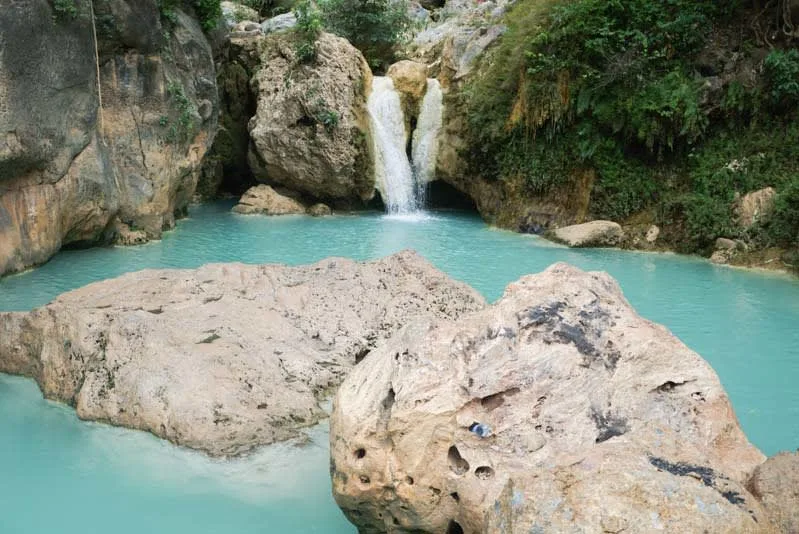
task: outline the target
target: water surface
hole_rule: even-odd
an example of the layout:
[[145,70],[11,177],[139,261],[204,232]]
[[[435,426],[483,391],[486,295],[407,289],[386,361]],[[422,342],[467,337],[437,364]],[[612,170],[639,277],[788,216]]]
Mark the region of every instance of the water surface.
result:
[[[603,250],[572,250],[550,244],[543,239],[492,229],[471,214],[445,213],[406,217],[372,214],[315,219],[302,216],[275,218],[232,215],[230,202],[194,207],[189,218],[161,241],[137,247],[65,251],[37,270],[0,280],[0,310],[26,310],[44,304],[63,291],[141,268],[191,268],[210,262],[282,263],[303,264],[334,255],[369,260],[411,247],[455,278],[468,282],[492,301],[500,296],[505,285],[525,274],[539,272],[557,260],[612,274],[641,315],[664,324],[713,365],[727,390],[749,439],[767,454],[799,447],[799,304],[799,282],[789,276],[755,273],[714,266],[697,258]],[[43,400],[32,382],[0,376],[0,532],[12,534],[113,532],[122,534],[147,532],[176,534],[229,533],[353,532],[330,498],[324,428],[316,430],[310,446],[302,449],[283,445],[265,450],[260,456],[232,462],[212,461],[141,433],[77,421],[71,410]]]

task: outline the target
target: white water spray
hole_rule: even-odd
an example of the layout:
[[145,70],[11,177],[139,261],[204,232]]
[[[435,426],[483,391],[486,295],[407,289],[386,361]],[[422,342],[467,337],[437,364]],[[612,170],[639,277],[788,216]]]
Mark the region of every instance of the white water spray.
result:
[[443,109],[443,95],[439,82],[434,79],[428,79],[426,92],[422,103],[419,117],[412,141],[412,164],[418,203],[423,206],[427,184],[435,179],[435,169],[438,150],[438,136],[442,125]]
[[420,208],[417,202],[412,170],[405,151],[406,130],[399,95],[394,88],[393,81],[387,77],[374,77],[372,91],[368,100],[368,105],[374,142],[376,180],[389,213],[394,214],[415,212]]

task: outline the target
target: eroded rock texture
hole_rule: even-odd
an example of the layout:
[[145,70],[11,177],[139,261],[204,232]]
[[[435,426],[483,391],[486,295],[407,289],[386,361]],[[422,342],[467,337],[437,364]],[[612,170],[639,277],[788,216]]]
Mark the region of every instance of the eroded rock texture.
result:
[[371,86],[371,72],[362,54],[344,39],[323,32],[316,43],[317,57],[313,62],[302,62],[297,57],[292,35],[276,34],[268,36],[261,46],[261,68],[251,82],[257,91],[257,112],[248,125],[252,141],[249,163],[258,181],[284,186],[307,197],[345,204],[356,205],[373,197],[375,188],[371,162],[366,98]]
[[174,23],[163,26],[156,0],[95,2],[99,45],[100,87],[103,105],[100,112],[93,38],[88,3],[81,2],[74,17],[53,10],[52,3],[45,0],[12,3],[0,10],[0,275],[44,262],[63,245],[80,245],[113,240],[116,223],[122,223],[155,239],[183,213],[194,191],[200,163],[216,129],[218,103],[213,60],[210,46],[197,21],[177,9]]
[[528,276],[510,285],[496,305],[457,319],[417,320],[369,355],[347,378],[338,391],[331,421],[332,473],[335,499],[361,532],[498,533],[543,532],[773,532],[767,514],[744,485],[750,473],[765,457],[743,435],[726,394],[711,367],[664,328],[639,317],[624,298],[617,284],[606,274],[585,272],[559,263],[541,274]]
[[349,370],[379,342],[419,315],[454,318],[483,306],[483,299],[468,286],[455,282],[414,253],[405,252],[369,264],[331,258],[310,266],[216,264],[193,270],[148,270],[89,285],[61,296],[52,303],[33,312],[0,314],[0,371],[35,377],[46,397],[76,406],[79,417],[145,430],[176,443],[217,455],[232,455],[297,435],[297,429],[315,423],[326,414],[318,404]]

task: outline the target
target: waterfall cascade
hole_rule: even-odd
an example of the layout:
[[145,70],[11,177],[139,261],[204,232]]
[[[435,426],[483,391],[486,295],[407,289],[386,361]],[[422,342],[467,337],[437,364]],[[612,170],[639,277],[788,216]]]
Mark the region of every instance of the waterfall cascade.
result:
[[440,86],[436,80],[428,80],[426,93],[422,103],[417,127],[413,133],[411,149],[412,164],[406,153],[406,137],[405,122],[399,94],[394,87],[393,81],[387,77],[374,77],[372,91],[368,100],[368,105],[374,144],[376,180],[388,212],[392,214],[402,214],[416,212],[423,208],[426,185],[434,177],[438,133],[442,124],[443,97]]

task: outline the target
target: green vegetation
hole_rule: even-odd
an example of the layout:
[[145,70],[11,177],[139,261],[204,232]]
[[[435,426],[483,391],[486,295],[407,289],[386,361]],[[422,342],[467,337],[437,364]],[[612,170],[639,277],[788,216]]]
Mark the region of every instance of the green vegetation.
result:
[[306,63],[314,61],[317,55],[317,51],[316,42],[322,30],[322,21],[320,12],[315,3],[311,0],[301,0],[295,7],[294,11],[297,21],[296,29],[297,41],[294,48],[301,63]]
[[177,22],[177,15],[175,10],[182,5],[193,9],[204,31],[208,31],[213,30],[222,15],[220,3],[220,0],[158,0],[158,6],[163,20],[173,25]]
[[331,32],[347,39],[362,52],[372,68],[378,70],[383,69],[393,61],[396,48],[408,38],[412,23],[408,13],[408,6],[406,0],[320,0],[319,4],[322,12],[325,28]]
[[174,144],[186,142],[190,141],[195,132],[195,117],[197,114],[197,109],[185,93],[183,85],[178,81],[171,81],[167,87],[167,91],[177,116],[174,122],[167,117],[163,116],[159,118],[159,124],[163,127],[168,127],[167,141]]
[[[463,101],[469,113],[470,146],[468,152],[473,173],[489,179],[522,181],[533,195],[569,186],[580,172],[591,168],[597,177],[591,192],[591,215],[620,221],[643,211],[650,211],[658,222],[679,230],[677,245],[684,251],[708,251],[717,236],[745,237],[763,246],[796,244],[799,233],[799,142],[799,110],[799,50],[774,48],[759,65],[752,52],[765,48],[750,29],[751,14],[744,2],[718,2],[707,0],[520,0],[507,18],[509,30],[484,65],[479,76],[463,90]],[[734,223],[731,206],[736,196],[769,185],[779,192],[774,215],[744,236]],[[735,56],[740,73],[726,71],[733,62],[713,64],[713,58]],[[746,76],[745,69],[764,74]]]
[[53,4],[54,16],[57,21],[72,20],[76,18],[78,14],[78,8],[76,4],[76,0],[54,0]]

